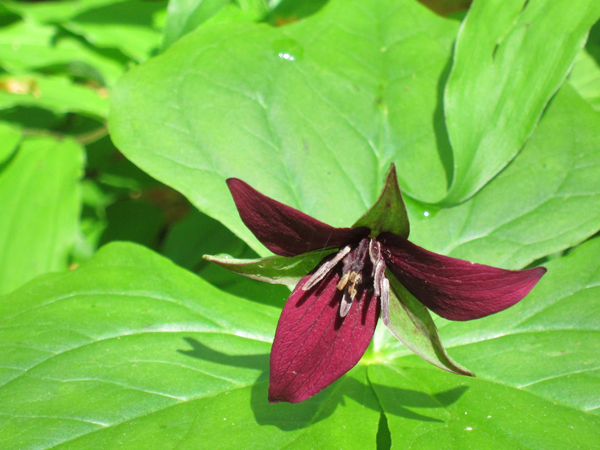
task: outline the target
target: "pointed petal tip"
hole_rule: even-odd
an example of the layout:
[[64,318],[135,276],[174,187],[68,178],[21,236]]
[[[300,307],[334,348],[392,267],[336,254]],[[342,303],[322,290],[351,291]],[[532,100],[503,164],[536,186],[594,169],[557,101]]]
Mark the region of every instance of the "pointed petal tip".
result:
[[368,234],[369,230],[349,228],[336,228],[322,222],[296,209],[264,195],[242,180],[229,177],[226,181],[241,219],[248,228],[261,243],[275,254],[283,256],[295,256],[315,250],[329,247],[340,248]]
[[428,251],[398,236],[384,232],[379,238],[386,250],[386,264],[390,270],[406,288],[415,297],[428,308],[440,316],[450,320],[463,321],[478,319],[504,310],[514,305],[526,297],[546,272],[546,268],[540,267],[524,270],[507,270],[449,257]]

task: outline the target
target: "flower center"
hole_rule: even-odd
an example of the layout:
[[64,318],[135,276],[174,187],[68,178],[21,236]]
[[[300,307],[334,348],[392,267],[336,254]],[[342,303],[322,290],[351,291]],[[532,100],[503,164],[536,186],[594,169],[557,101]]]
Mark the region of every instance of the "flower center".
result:
[[[385,275],[385,263],[380,243],[374,239],[361,239],[356,247],[347,246],[343,248],[331,259],[323,263],[302,287],[303,291],[307,291],[317,284],[341,262],[343,262],[342,275],[337,285],[337,289],[343,292],[340,308],[340,316],[345,317],[348,313],[357,294],[357,286],[365,282],[371,282],[375,297],[381,300],[383,322],[387,325],[389,318],[389,281]],[[367,275],[363,275],[366,265]]]

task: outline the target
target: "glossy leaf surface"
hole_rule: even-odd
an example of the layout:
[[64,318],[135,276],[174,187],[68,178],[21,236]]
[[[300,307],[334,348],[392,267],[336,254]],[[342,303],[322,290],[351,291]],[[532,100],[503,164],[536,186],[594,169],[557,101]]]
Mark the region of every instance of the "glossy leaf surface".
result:
[[461,202],[469,198],[511,161],[531,134],[547,103],[563,82],[577,54],[584,45],[588,31],[600,16],[600,3],[594,0],[549,0],[545,1],[505,0],[475,0],[457,38],[451,75],[446,86],[444,106],[454,159],[454,172],[452,184],[445,203],[449,204]]

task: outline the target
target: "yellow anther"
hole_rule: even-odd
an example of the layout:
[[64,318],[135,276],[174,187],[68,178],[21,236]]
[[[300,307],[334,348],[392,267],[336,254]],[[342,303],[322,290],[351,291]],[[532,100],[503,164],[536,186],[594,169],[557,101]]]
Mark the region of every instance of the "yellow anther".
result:
[[350,276],[350,274],[346,273],[341,279],[337,285],[337,289],[341,291],[342,290],[344,289],[347,283]]

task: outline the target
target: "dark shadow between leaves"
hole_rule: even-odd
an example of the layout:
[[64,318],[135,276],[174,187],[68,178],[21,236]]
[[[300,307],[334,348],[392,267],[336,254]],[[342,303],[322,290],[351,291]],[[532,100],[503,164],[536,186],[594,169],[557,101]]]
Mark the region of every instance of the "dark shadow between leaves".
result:
[[[193,348],[189,350],[177,350],[180,354],[224,365],[258,370],[262,371],[252,386],[251,405],[256,421],[261,425],[275,426],[281,430],[288,431],[305,428],[332,415],[339,405],[345,406],[347,397],[374,411],[381,412],[383,408],[377,398],[385,399],[385,413],[423,422],[442,422],[444,421],[414,412],[406,408],[444,408],[456,402],[469,387],[461,386],[431,395],[418,391],[378,385],[366,384],[346,375],[315,396],[303,402],[294,404],[284,403],[268,404],[268,393],[269,354],[253,355],[228,355],[212,349],[193,338],[188,337],[183,339]],[[388,399],[393,399],[388,405]]]
[[447,186],[449,188],[452,182],[454,173],[454,163],[452,151],[445,119],[444,108],[444,96],[445,88],[452,65],[452,57],[450,57],[447,62],[439,78],[437,86],[437,101],[436,108],[433,115],[433,124],[439,157],[445,171]]

